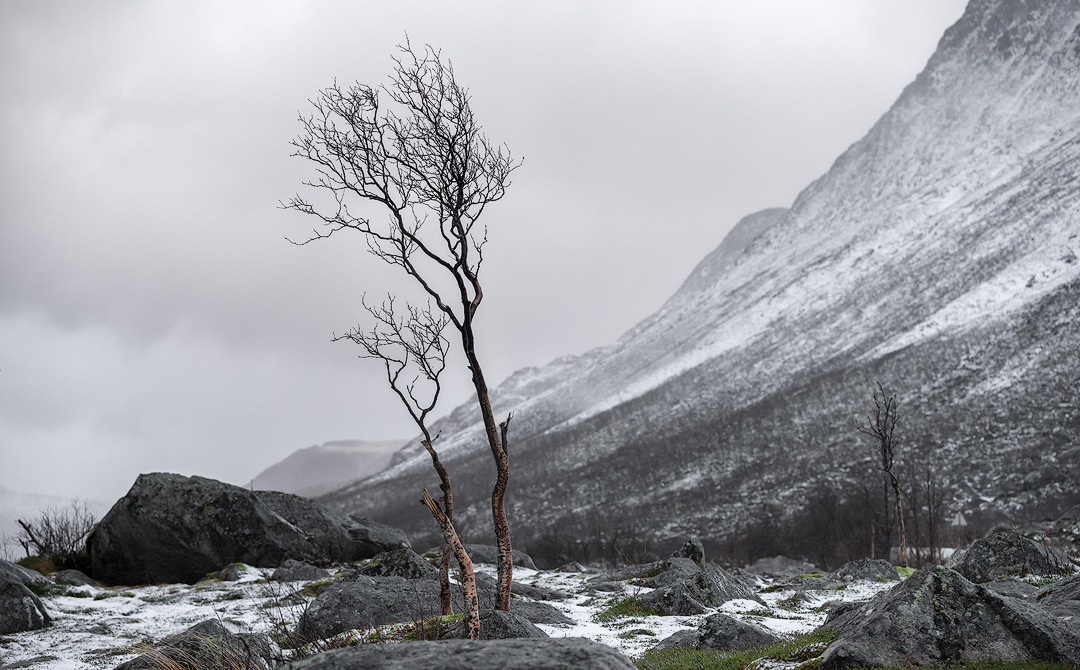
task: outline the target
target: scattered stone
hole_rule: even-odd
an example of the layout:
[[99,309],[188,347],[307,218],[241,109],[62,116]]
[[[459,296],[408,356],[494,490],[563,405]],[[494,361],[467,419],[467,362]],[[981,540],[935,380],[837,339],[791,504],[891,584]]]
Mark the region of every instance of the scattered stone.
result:
[[848,563],[834,572],[834,576],[846,580],[863,580],[883,582],[888,581],[899,581],[900,577],[892,564],[883,559],[862,558]]
[[511,599],[511,611],[522,616],[533,624],[558,625],[574,625],[575,621],[553,606],[545,602],[538,602],[519,599]]
[[571,561],[559,567],[555,570],[556,572],[573,573],[581,574],[597,572],[596,568],[592,568],[575,561]]
[[746,567],[747,571],[754,574],[778,577],[792,577],[798,575],[819,572],[819,568],[808,562],[783,556],[777,556],[768,558],[763,558]]
[[708,617],[699,627],[697,634],[697,648],[703,648],[736,651],[742,651],[757,647],[762,647],[778,642],[781,638],[771,631],[757,624],[742,621],[726,615],[718,613]]
[[35,570],[31,570],[12,562],[5,560],[0,560],[0,580],[9,579],[27,585],[33,583],[46,583],[48,579]]
[[698,631],[694,629],[684,629],[675,632],[657,643],[652,649],[660,650],[687,647],[692,648],[696,648],[698,637]]
[[1071,574],[1074,570],[1067,554],[1010,531],[1004,531],[981,539],[953,554],[946,563],[947,567],[955,570],[971,581],[978,583],[986,583],[1002,577],[1024,577],[1028,575],[1062,576]]
[[372,558],[370,562],[359,569],[359,573],[368,576],[377,577],[399,576],[408,579],[439,579],[439,569],[433,566],[420,555],[410,548],[401,548],[379,554]]
[[[497,564],[498,548],[493,545],[471,544],[465,544],[463,545],[471,560],[475,563]],[[517,550],[512,550],[512,563],[517,566],[534,570],[537,569],[533,560],[529,555]]]
[[820,658],[820,667],[940,665],[969,660],[994,659],[1009,661],[1038,660],[1075,663],[1080,661],[1080,638],[1070,632],[1049,613],[1033,605],[1011,598],[1004,598],[968,580],[954,571],[938,565],[921,569],[902,582],[871,600],[854,616],[850,613],[831,622],[839,631],[839,638],[828,647]]
[[271,576],[272,580],[285,582],[294,581],[315,581],[329,578],[331,574],[328,570],[321,568],[290,558],[282,562],[274,571]]
[[619,582],[602,581],[594,584],[590,584],[585,590],[586,593],[591,595],[597,593],[620,593],[624,591],[624,587],[623,583]]
[[240,578],[240,569],[236,563],[231,563],[227,565],[214,575],[214,578],[220,581],[238,581]]
[[101,584],[85,574],[75,569],[66,569],[56,572],[53,576],[54,580],[59,583],[74,585],[82,585],[97,586]]
[[40,599],[21,582],[3,578],[0,582],[0,634],[7,634],[40,629],[50,624],[52,620]]
[[593,670],[637,670],[631,661],[611,647],[581,638],[552,638],[542,639],[525,638],[521,639],[476,641],[466,640],[451,640],[435,642],[418,642],[406,644],[371,644],[330,651],[292,663],[289,670],[413,670],[417,668],[432,670],[500,670],[508,667],[517,670],[578,670],[582,668]]
[[[326,638],[347,630],[368,628],[387,624],[420,621],[441,613],[440,586],[437,580],[409,580],[399,576],[387,577],[373,577],[352,573],[336,580],[308,606],[297,624],[296,633],[298,641],[308,641]],[[456,611],[463,611],[459,601]],[[460,600],[455,588],[455,598]]]
[[193,583],[225,564],[240,562],[255,566],[275,567],[288,557],[316,564],[352,560],[373,556],[370,550],[377,545],[372,538],[383,538],[393,546],[379,546],[380,552],[402,546],[404,534],[384,532],[385,526],[370,526],[341,515],[309,499],[276,491],[253,491],[205,478],[156,473],[140,475],[128,493],[118,501],[99,523],[88,541],[92,575],[106,584]]
[[42,655],[21,661],[8,664],[0,665],[0,670],[20,670],[24,668],[34,668],[41,664],[56,660],[57,660],[57,656],[47,655]]
[[684,557],[672,557],[659,563],[651,572],[656,574],[642,580],[641,585],[652,588],[667,586],[686,579],[702,571],[700,565],[691,559]]
[[1039,589],[1035,586],[1027,582],[1014,578],[1002,578],[986,583],[985,587],[989,590],[999,595],[1021,599],[1025,599],[1035,594]]
[[690,538],[677,550],[671,554],[671,558],[679,558],[690,559],[699,566],[702,570],[705,566],[705,552],[702,543],[695,538]]
[[179,634],[168,637],[158,646],[134,659],[118,666],[116,670],[159,670],[163,668],[243,668],[249,670],[267,670],[271,652],[269,640],[265,635],[258,635],[242,632],[240,625],[235,622],[211,619],[199,623]]
[[[522,638],[546,638],[549,636],[538,628],[524,616],[514,611],[509,612],[498,610],[487,610],[480,615],[480,639],[487,640]],[[464,638],[468,632],[463,624],[446,635],[446,639]]]
[[757,593],[740,579],[731,575],[718,567],[694,575],[680,582],[660,588],[640,597],[640,603],[665,616],[702,614],[708,607],[716,607],[731,600],[742,599],[752,600],[764,605]]

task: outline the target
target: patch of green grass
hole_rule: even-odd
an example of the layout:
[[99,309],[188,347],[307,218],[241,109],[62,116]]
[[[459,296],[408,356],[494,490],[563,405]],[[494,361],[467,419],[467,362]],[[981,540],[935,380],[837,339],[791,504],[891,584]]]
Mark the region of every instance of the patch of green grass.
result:
[[815,571],[816,572],[805,573],[796,575],[797,578],[810,579],[816,578],[820,578],[823,576],[821,572]]
[[905,579],[915,572],[914,568],[898,566],[894,566],[894,568],[901,579]]
[[329,584],[333,581],[333,578],[327,578],[325,579],[319,580],[306,585],[306,586],[298,592],[302,595],[313,598],[318,597],[320,588]]
[[829,643],[836,639],[836,629],[825,629],[802,635],[763,648],[737,652],[705,649],[680,648],[648,651],[635,661],[635,665],[641,670],[742,670],[758,659],[764,658],[797,663],[810,660],[820,655]]
[[630,617],[655,616],[658,613],[647,606],[643,605],[637,597],[630,597],[617,600],[604,609],[598,612],[591,617],[593,622],[602,624],[611,623],[621,618]]

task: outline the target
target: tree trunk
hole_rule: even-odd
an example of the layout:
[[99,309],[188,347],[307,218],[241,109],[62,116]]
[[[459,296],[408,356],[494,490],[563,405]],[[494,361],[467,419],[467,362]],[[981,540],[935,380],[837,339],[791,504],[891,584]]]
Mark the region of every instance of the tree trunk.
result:
[[[465,551],[451,522],[432,498],[425,487],[422,496],[421,503],[427,506],[441,528],[444,539],[444,547],[449,546],[452,550],[461,568],[461,575],[462,587],[465,603],[465,620],[468,637],[474,640],[479,639],[480,632],[479,613],[479,608],[472,562]],[[444,557],[444,564],[448,558]]]
[[908,567],[906,540],[903,512],[902,496],[898,480],[890,474],[896,498],[896,504],[898,528],[900,553],[901,563],[904,568]]

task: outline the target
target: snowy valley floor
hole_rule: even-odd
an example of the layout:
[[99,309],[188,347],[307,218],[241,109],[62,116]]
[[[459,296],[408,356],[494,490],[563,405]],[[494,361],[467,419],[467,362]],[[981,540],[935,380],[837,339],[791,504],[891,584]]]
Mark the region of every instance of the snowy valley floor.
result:
[[[149,646],[206,619],[231,620],[254,632],[269,632],[283,622],[293,624],[311,595],[295,596],[307,585],[302,582],[279,583],[266,581],[272,570],[244,566],[239,582],[208,581],[193,585],[177,584],[140,587],[100,588],[89,586],[58,586],[59,593],[41,598],[55,622],[43,630],[0,636],[0,666],[30,667],[45,670],[74,670],[114,668],[148,650]],[[865,601],[896,583],[853,581],[839,590],[805,592],[808,598],[794,599],[794,589],[776,589],[771,580],[758,580],[758,593],[768,606],[748,600],[729,601],[718,609],[699,616],[631,616],[598,623],[595,616],[615,601],[652,590],[623,582],[623,593],[586,594],[587,579],[595,575],[516,569],[515,581],[572,593],[568,600],[548,601],[576,623],[562,626],[540,625],[551,637],[584,637],[615,647],[633,659],[677,630],[696,628],[708,614],[719,611],[757,623],[785,635],[809,632],[824,622],[826,603],[838,601]],[[478,565],[479,570],[494,575],[494,566]]]

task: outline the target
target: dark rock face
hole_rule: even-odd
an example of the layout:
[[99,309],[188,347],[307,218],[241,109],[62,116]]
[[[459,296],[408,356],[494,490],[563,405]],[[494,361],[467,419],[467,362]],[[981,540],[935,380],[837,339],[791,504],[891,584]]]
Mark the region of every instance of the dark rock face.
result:
[[554,606],[544,602],[537,602],[518,599],[512,599],[511,604],[511,611],[522,616],[530,622],[534,624],[557,625],[574,625],[574,620],[564,614]]
[[[464,544],[463,546],[472,561],[478,563],[497,564],[498,548],[493,545],[471,544]],[[517,550],[512,550],[512,561],[514,565],[530,569],[537,569],[533,560],[529,555]]]
[[691,629],[683,629],[675,632],[657,643],[653,648],[658,650],[669,649],[684,647],[696,647],[698,640],[698,631]]
[[8,579],[0,579],[0,634],[7,634],[40,629],[50,624],[52,620],[40,599],[22,583]]
[[635,670],[635,666],[624,656],[610,647],[582,638],[550,638],[477,641],[459,640],[402,644],[375,644],[330,651],[291,664],[290,670],[414,670],[419,667],[428,670],[501,670],[507,668],[518,670]]
[[699,627],[697,635],[697,647],[703,648],[738,651],[770,645],[779,641],[779,636],[764,627],[751,623],[738,620],[723,614],[714,614],[706,619]]
[[707,607],[716,607],[730,600],[747,599],[764,604],[757,594],[741,580],[718,568],[698,573],[684,580],[653,591],[641,597],[639,602],[662,615],[691,615],[703,613]]
[[1029,598],[1041,606],[1046,608],[1053,614],[1059,617],[1063,624],[1071,630],[1073,634],[1080,636],[1080,574],[1046,586]]
[[[549,636],[538,628],[524,616],[516,612],[507,612],[499,610],[487,610],[480,615],[480,639],[487,640],[523,638],[546,638]],[[466,628],[462,625],[457,627],[446,636],[447,639],[464,638],[467,633]]]
[[97,585],[97,582],[78,570],[70,569],[57,571],[53,576],[54,580],[59,583],[63,583],[75,585]]
[[843,579],[879,581],[899,581],[899,576],[892,564],[883,559],[876,559],[864,558],[846,564],[834,572],[834,576]]
[[1071,574],[1073,566],[1064,553],[1031,540],[1013,532],[1001,532],[977,541],[953,555],[945,564],[975,583],[983,583],[1009,576],[1025,576],[1029,574],[1054,576]]
[[681,558],[690,559],[702,569],[705,565],[705,552],[702,543],[695,538],[690,538],[677,550],[672,554],[671,558]]
[[330,571],[293,559],[287,559],[271,574],[271,579],[277,581],[313,581],[330,578]]
[[1070,632],[1053,616],[1043,609],[1018,600],[999,596],[944,567],[936,566],[922,569],[859,609],[856,616],[843,616],[833,622],[840,636],[820,657],[821,667],[920,665],[941,664],[963,660],[993,659],[1008,660],[1041,660],[1074,663],[1080,661],[1080,638]]
[[36,571],[27,569],[20,565],[6,560],[0,560],[0,581],[6,579],[24,584],[37,583],[44,583],[48,580],[42,575]]
[[1035,586],[1029,583],[1013,578],[1004,578],[989,582],[984,585],[987,589],[999,595],[1021,599],[1025,599],[1036,594],[1039,589]]
[[321,639],[354,628],[360,629],[392,623],[413,622],[441,614],[440,586],[437,580],[408,580],[402,577],[370,577],[354,573],[334,582],[310,604],[297,624],[297,637],[303,640]]
[[240,633],[239,626],[231,624],[227,626],[217,619],[210,619],[197,624],[183,632],[167,638],[156,648],[130,661],[118,666],[116,670],[156,670],[173,667],[226,668],[246,668],[250,670],[266,669],[270,654],[269,639],[264,635]]
[[132,584],[170,582],[192,583],[228,563],[241,562],[256,566],[278,566],[286,557],[317,563],[352,560],[372,556],[373,536],[393,543],[379,550],[399,548],[403,536],[385,533],[383,527],[369,528],[306,498],[272,491],[252,491],[206,478],[156,473],[140,476],[126,496],[119,500],[99,523],[89,542],[92,575],[106,584]]
[[701,566],[689,557],[673,557],[658,563],[651,572],[658,573],[642,581],[642,585],[652,588],[664,587],[686,579],[702,571]]
[[351,541],[354,545],[356,559],[371,558],[385,551],[405,547],[412,547],[404,531],[398,528],[376,522],[368,517],[349,515],[348,519],[351,523],[348,529]]
[[403,548],[379,554],[372,558],[371,562],[357,570],[360,574],[373,577],[382,577],[397,576],[409,579],[439,579],[439,570],[410,548]]

